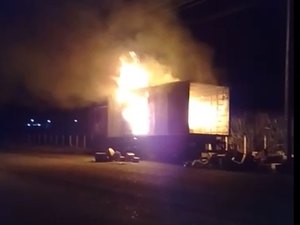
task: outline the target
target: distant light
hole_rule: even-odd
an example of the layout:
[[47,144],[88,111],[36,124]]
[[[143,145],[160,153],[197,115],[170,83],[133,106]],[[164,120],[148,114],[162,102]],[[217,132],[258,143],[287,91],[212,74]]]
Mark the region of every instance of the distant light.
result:
[[27,125],[29,128],[31,126],[28,122]]
[[34,119],[30,119],[31,122],[34,122]]
[[74,122],[77,123],[79,121],[76,119],[74,119]]
[[135,140],[139,139],[137,137],[133,137],[134,141]]
[[47,120],[48,123],[51,123],[51,120]]
[[42,125],[39,123],[36,125],[40,127]]

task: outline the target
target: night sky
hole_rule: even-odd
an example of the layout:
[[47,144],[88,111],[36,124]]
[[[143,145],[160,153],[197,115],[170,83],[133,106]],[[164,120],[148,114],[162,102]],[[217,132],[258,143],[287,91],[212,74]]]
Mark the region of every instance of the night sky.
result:
[[[232,109],[257,110],[271,110],[282,111],[284,102],[284,76],[286,17],[286,0],[265,0],[261,1],[237,0],[195,0],[193,1],[181,1],[174,10],[180,21],[192,34],[195,39],[210,46],[214,53],[213,65],[219,71],[217,79],[220,84],[228,85],[231,89]],[[2,0],[0,7],[1,48],[5,50],[0,54],[0,64],[1,82],[6,84],[1,87],[1,95],[14,96],[5,104],[14,102],[16,98],[24,98],[24,101],[30,101],[32,94],[25,88],[23,83],[13,76],[7,79],[6,60],[11,51],[4,51],[9,47],[28,44],[33,37],[41,35],[42,30],[36,29],[41,20],[46,19],[38,13],[42,7],[55,18],[55,9],[60,7],[61,1],[44,1]],[[71,8],[74,2],[98,8],[103,13],[103,19],[106,15],[106,10],[113,1],[62,1]],[[58,34],[53,36],[60,43],[59,30]],[[158,7],[165,7],[162,0]],[[133,1],[121,1],[125,4]],[[42,46],[46,49],[53,46]],[[42,99],[38,104],[43,104]],[[52,10],[47,10],[48,6]]]
[[284,103],[284,80],[286,24],[286,1],[282,0],[246,1],[224,1],[210,0],[197,5],[191,8],[183,9],[181,13],[183,20],[190,28],[195,36],[214,47],[215,51],[215,64],[225,70],[224,75],[219,79],[231,86],[232,102],[233,108],[253,109],[270,111],[275,110],[282,110]]

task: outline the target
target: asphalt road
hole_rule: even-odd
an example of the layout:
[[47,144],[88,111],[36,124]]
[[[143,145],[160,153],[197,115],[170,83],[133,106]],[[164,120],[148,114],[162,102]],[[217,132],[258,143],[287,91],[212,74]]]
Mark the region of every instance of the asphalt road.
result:
[[2,153],[0,155],[0,224],[7,225],[13,224],[28,225],[34,224],[45,225],[56,225],[78,224],[82,225],[131,224],[162,224],[229,225],[255,224],[270,225],[288,225],[293,224],[293,177],[289,175],[277,174],[258,174],[188,168],[182,166],[151,162],[129,163],[95,163],[92,156],[52,154],[24,153]]

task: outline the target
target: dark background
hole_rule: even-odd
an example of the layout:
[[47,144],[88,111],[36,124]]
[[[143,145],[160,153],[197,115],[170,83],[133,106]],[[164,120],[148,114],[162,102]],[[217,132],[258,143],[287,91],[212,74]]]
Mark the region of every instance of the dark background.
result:
[[[261,1],[233,0],[195,0],[193,1],[182,1],[175,10],[183,24],[188,28],[196,39],[209,45],[214,49],[215,65],[221,72],[218,78],[219,82],[230,87],[231,91],[231,105],[233,112],[237,110],[256,111],[283,112],[284,106],[285,53],[286,37],[286,0],[265,0]],[[2,31],[8,30],[12,31],[25,28],[23,26],[30,30],[31,23],[15,22],[25,18],[34,18],[35,13],[42,4],[38,1],[31,0],[27,1],[16,0],[10,1],[1,0],[0,5],[0,25]],[[12,101],[1,105],[1,127],[7,131],[8,127],[19,126],[27,116],[34,115],[36,109],[16,104]],[[27,101],[31,96],[21,85],[16,88],[16,96]],[[293,97],[293,57],[291,57],[290,68],[291,100]],[[26,35],[17,37],[7,44],[14,44],[26,38]],[[293,20],[291,26],[291,56],[293,56]],[[101,6],[101,1],[81,1],[90,4]],[[5,31],[1,37],[5,39]],[[41,106],[48,103],[40,102]],[[102,1],[109,5],[109,1]],[[1,63],[1,67],[6,66]]]
[[[189,26],[195,36],[199,39],[214,47],[216,56],[215,61],[216,65],[226,70],[226,75],[219,78],[224,82],[228,84],[231,88],[232,94],[231,98],[233,108],[252,109],[276,111],[282,111],[284,104],[284,82],[286,34],[286,13],[287,1],[282,0],[246,1],[226,1],[210,0],[186,9],[182,9],[180,14],[185,24]],[[293,30],[291,30],[291,36],[293,40]]]

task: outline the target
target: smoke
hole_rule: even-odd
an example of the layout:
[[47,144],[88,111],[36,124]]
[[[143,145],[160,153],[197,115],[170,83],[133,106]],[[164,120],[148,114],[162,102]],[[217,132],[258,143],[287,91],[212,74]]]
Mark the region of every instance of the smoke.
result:
[[207,45],[195,41],[189,33],[180,23],[172,6],[166,1],[113,1],[102,1],[101,5],[93,1],[82,3],[78,1],[67,1],[63,3],[59,1],[44,1],[40,3],[32,0],[30,7],[26,4],[25,11],[15,12],[16,9],[24,8],[24,5],[13,8],[8,16],[11,20],[0,24],[4,35],[0,38],[2,51],[0,55],[1,62],[0,67],[1,80],[0,85],[1,93],[0,101],[17,101],[32,104],[42,101],[52,106],[67,107],[73,107],[82,106],[101,101],[111,93],[116,84],[114,79],[119,73],[119,56],[129,51],[135,51],[145,61],[159,73],[172,75],[181,80],[189,80],[214,83],[213,52]]

